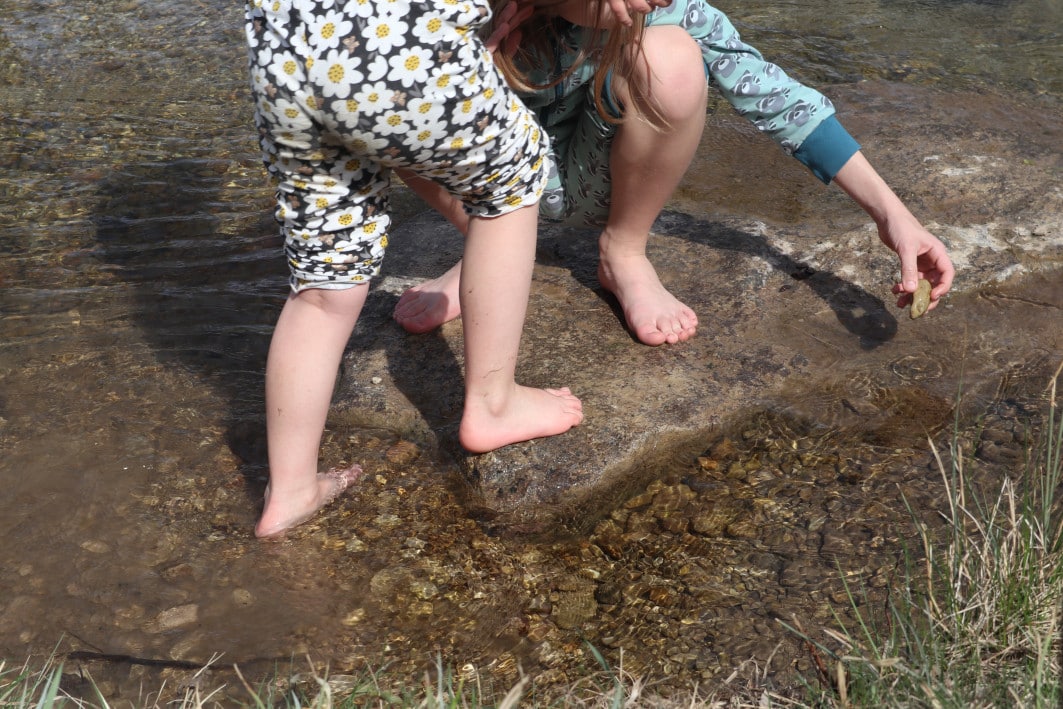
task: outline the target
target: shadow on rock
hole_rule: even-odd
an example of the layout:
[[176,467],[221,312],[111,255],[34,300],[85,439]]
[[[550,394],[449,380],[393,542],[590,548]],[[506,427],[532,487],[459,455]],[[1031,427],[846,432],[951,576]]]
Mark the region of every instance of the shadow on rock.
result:
[[[701,245],[720,252],[729,252],[760,260],[776,271],[789,275],[794,281],[803,283],[833,311],[841,325],[858,337],[862,349],[871,350],[887,342],[897,334],[897,321],[881,298],[833,273],[815,269],[774,247],[762,236],[723,222],[709,222],[679,212],[664,212],[655,224],[655,230],[661,234],[682,239],[692,245]],[[598,285],[596,269],[597,257],[597,234],[588,230],[565,229],[550,233],[541,241],[540,252],[548,253],[560,264],[568,265],[573,275],[584,287],[594,290],[613,307],[619,321],[623,324],[623,315],[615,298]],[[705,293],[696,299],[704,301],[705,309],[694,308],[698,313],[709,312],[722,300],[742,295],[743,291],[763,288],[767,278],[765,273],[748,262],[729,261],[721,268],[708,268],[690,283],[665,283],[668,288],[696,294],[701,288]],[[689,259],[699,260],[698,254],[686,250],[677,254],[662,252],[650,254],[664,281],[668,275],[687,267],[680,263]]]
[[[344,361],[341,378],[346,381],[359,381],[368,372],[377,372],[382,365],[386,378],[370,376],[369,385],[379,391],[386,386],[393,386],[403,401],[414,409],[423,429],[421,433],[403,429],[402,418],[389,418],[394,404],[377,403],[376,410],[384,419],[370,418],[363,422],[372,425],[384,425],[393,428],[398,424],[399,432],[417,438],[421,443],[436,442],[453,438],[456,443],[462,410],[464,391],[460,338],[446,338],[441,329],[423,334],[413,335],[404,331],[391,317],[398,297],[386,290],[374,289],[367,300]],[[426,441],[424,434],[429,430],[437,441]],[[460,323],[454,323],[446,328],[460,331]],[[374,397],[364,400],[372,411]]]

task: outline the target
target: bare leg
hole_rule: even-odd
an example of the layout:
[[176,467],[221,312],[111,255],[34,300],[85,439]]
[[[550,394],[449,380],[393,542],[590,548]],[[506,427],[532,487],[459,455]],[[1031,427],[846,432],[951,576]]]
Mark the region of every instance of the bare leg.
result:
[[460,295],[465,341],[466,373],[464,410],[459,430],[460,443],[471,452],[485,452],[515,442],[559,434],[580,423],[583,419],[581,402],[566,389],[547,390],[524,387],[515,383],[515,369],[530,289],[537,233],[538,206],[531,206],[491,219],[472,218],[466,242],[460,280]]
[[[692,38],[680,26],[647,27],[642,43],[648,62],[639,62],[643,81],[650,81],[650,93],[670,127],[661,132],[633,115],[621,125],[611,147],[612,194],[609,218],[599,240],[599,280],[620,302],[628,326],[642,343],[653,345],[685,341],[696,333],[697,315],[663,287],[645,253],[650,229],[687,170],[698,145],[704,125],[708,91],[701,52]],[[409,332],[426,332],[460,315],[460,308],[455,308],[461,269],[460,262],[441,276],[404,292],[395,310],[395,319]],[[461,225],[454,217],[456,200],[441,190],[407,181],[412,189],[461,229]],[[635,105],[625,87],[617,81],[617,95],[629,106]]]
[[[412,287],[402,294],[393,312],[394,319],[407,331],[415,334],[427,332],[459,316],[461,312],[458,293],[461,270],[460,260],[441,276]],[[464,237],[468,234],[470,217],[465,212],[460,201],[434,182],[403,170],[397,170],[404,183],[455,226]]]
[[270,478],[264,509],[254,531],[257,537],[275,537],[306,520],[344,491],[361,474],[360,466],[318,473],[319,449],[338,369],[343,352],[366,298],[368,286],[356,286],[345,290],[310,289],[290,296],[283,309],[272,338],[266,369],[266,410]]
[[[668,120],[669,127],[660,132],[633,114],[620,127],[612,144],[610,170],[612,192],[609,219],[599,239],[599,282],[619,299],[629,327],[644,344],[655,345],[685,341],[696,333],[697,315],[665,289],[645,253],[652,225],[684,175],[700,141],[705,119],[707,88],[701,51],[684,29],[674,26],[647,27],[642,44],[647,62],[639,62],[659,112]],[[616,92],[627,107],[634,105],[625,85],[617,81]]]

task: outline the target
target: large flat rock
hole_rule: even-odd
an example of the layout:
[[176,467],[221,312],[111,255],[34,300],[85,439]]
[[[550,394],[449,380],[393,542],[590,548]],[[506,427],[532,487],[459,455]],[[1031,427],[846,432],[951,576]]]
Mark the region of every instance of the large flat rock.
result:
[[1063,128],[1042,105],[1018,106],[991,95],[948,94],[907,86],[863,84],[832,91],[844,120],[879,169],[929,227],[948,244],[960,273],[946,306],[915,322],[893,304],[896,257],[882,246],[866,216],[837,189],[823,187],[739,119],[722,110],[711,114],[702,147],[675,203],[657,222],[649,253],[666,285],[700,314],[699,335],[685,344],[653,348],[638,344],[624,327],[615,303],[596,283],[596,232],[543,226],[518,374],[522,384],[571,387],[584,401],[585,422],[562,436],[515,445],[484,455],[466,456],[455,439],[462,398],[462,328],[459,320],[426,335],[408,335],[389,319],[395,301],[405,287],[442,272],[460,256],[461,238],[436,215],[425,211],[396,227],[384,274],[369,298],[343,371],[336,409],[349,422],[386,427],[455,455],[463,474],[469,507],[493,528],[531,532],[562,525],[580,527],[651,477],[663,461],[694,453],[708,430],[723,427],[753,407],[782,407],[826,426],[858,426],[886,442],[924,435],[949,421],[960,390],[965,411],[973,412],[1000,393],[1001,372],[1041,364],[1063,352],[1063,178],[1060,171]]

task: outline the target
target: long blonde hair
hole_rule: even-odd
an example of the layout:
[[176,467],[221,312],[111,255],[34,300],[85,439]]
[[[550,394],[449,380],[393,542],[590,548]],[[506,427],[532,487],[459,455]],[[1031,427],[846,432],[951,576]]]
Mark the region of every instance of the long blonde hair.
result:
[[[639,80],[636,70],[638,62],[647,62],[641,44],[645,26],[645,15],[635,13],[631,26],[617,25],[615,29],[603,29],[602,17],[607,6],[605,0],[598,0],[598,19],[585,35],[586,39],[571,67],[562,73],[559,66],[545,67],[554,78],[546,84],[536,84],[529,79],[528,72],[546,57],[557,58],[550,40],[558,40],[557,15],[556,7],[564,0],[529,0],[535,9],[532,15],[519,26],[521,42],[512,55],[500,50],[495,53],[495,62],[510,85],[519,91],[536,91],[554,87],[566,79],[585,61],[594,61],[597,67],[593,75],[592,92],[595,107],[605,121],[616,124],[628,119],[628,110],[633,108],[655,128],[664,129],[667,125],[651,96],[649,87]],[[621,116],[616,118],[603,101],[607,81],[618,76],[626,82],[635,107],[619,106]],[[492,9],[496,11],[504,4],[515,0],[491,0]]]

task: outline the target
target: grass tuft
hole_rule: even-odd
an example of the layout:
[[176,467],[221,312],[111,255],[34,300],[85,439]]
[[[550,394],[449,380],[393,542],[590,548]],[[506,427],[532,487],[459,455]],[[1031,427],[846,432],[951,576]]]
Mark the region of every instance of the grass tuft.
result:
[[820,689],[814,703],[830,706],[915,706],[971,708],[1008,706],[1059,707],[1061,700],[1061,603],[1063,599],[1063,512],[1059,486],[1063,476],[1063,422],[1058,407],[1057,388],[1063,364],[1047,387],[1048,412],[1040,443],[1032,447],[1017,479],[1006,478],[992,497],[978,493],[969,480],[958,436],[954,436],[946,458],[931,444],[946,490],[945,539],[932,532],[933,527],[914,517],[919,531],[919,554],[907,554],[902,582],[893,587],[885,618],[879,624],[862,614],[850,588],[851,607],[858,617],[856,630],[828,631],[840,652],[815,644],[836,666],[828,689]]

